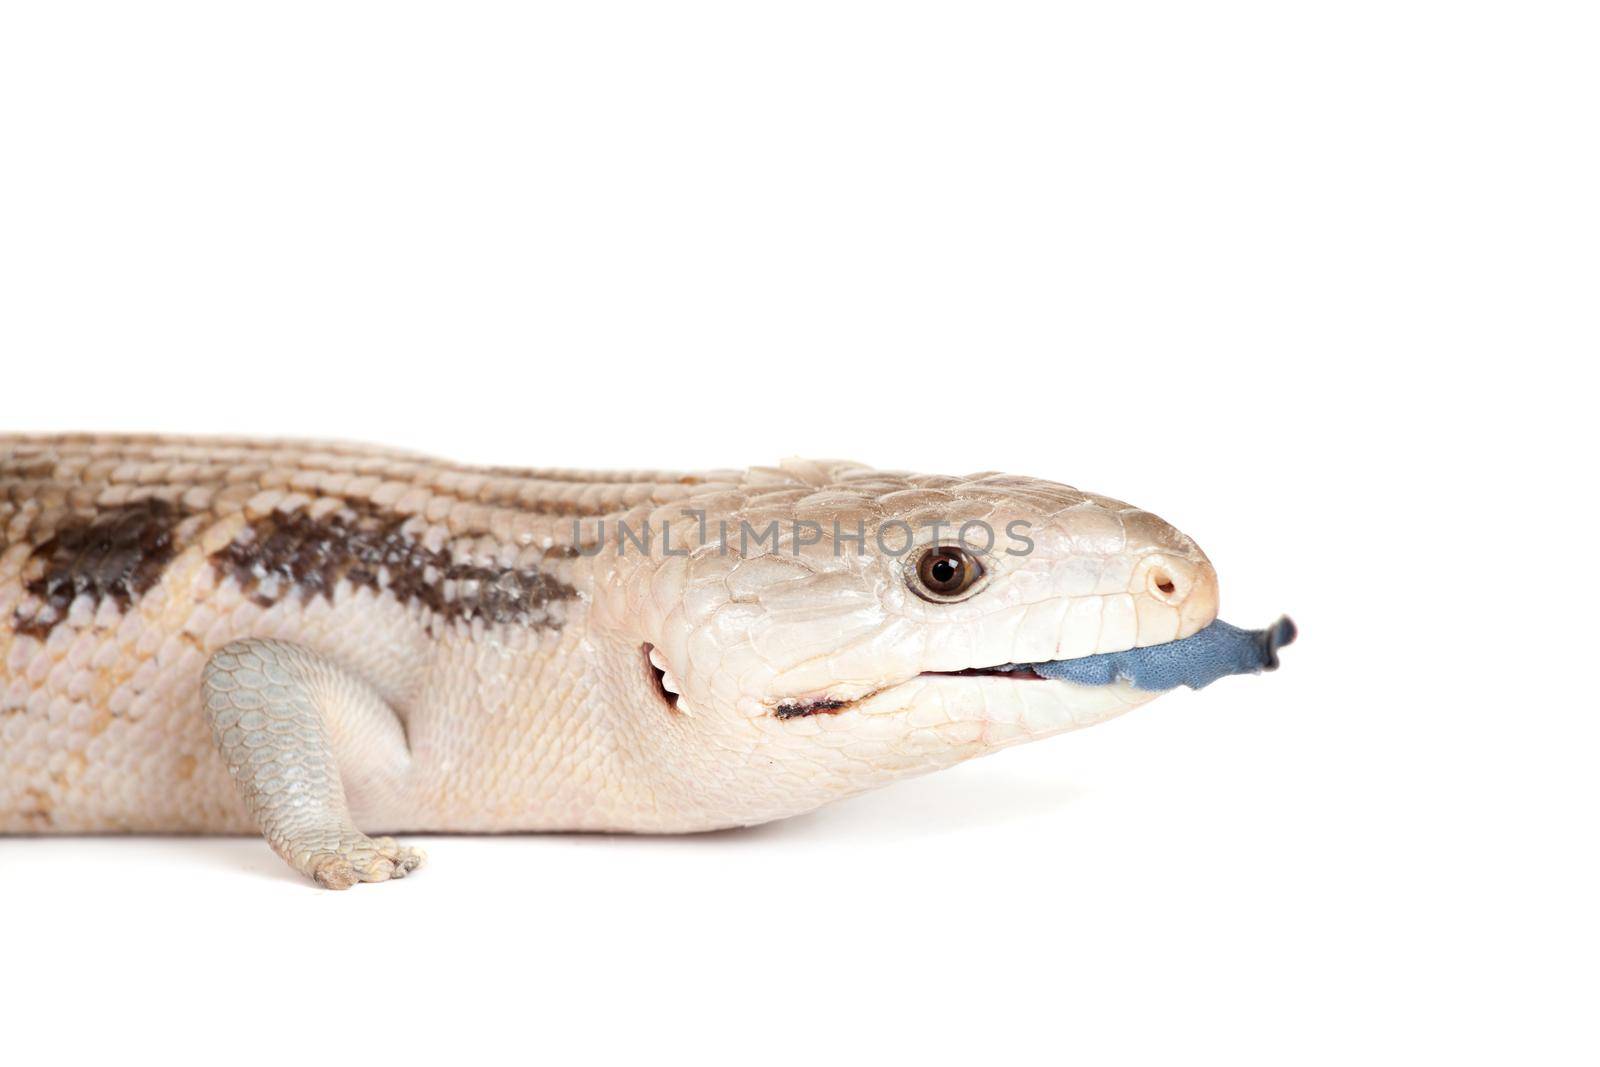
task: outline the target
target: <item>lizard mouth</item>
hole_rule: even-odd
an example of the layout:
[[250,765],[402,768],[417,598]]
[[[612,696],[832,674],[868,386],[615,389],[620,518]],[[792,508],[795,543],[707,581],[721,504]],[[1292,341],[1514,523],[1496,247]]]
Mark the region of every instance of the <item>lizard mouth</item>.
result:
[[922,672],[918,677],[995,677],[1021,681],[1025,680],[1044,681],[1049,679],[1034,670],[1033,664],[982,668],[971,668],[953,671],[934,671]]
[[790,701],[779,704],[774,709],[773,714],[780,719],[789,719],[821,714],[836,714],[883,690],[879,689],[850,700],[844,700],[832,698],[824,698],[808,701]]
[[[1164,643],[1074,658],[920,673],[914,677],[991,677],[1023,682],[1059,681],[1081,686],[1105,686],[1122,682],[1144,691],[1160,692],[1181,686],[1199,689],[1222,677],[1276,670],[1279,665],[1278,650],[1297,639],[1296,625],[1286,615],[1262,630],[1245,630],[1217,620],[1191,636]],[[789,719],[821,714],[837,714],[891,687],[884,687],[848,700],[831,697],[783,702],[773,710],[778,719]]]
[[899,682],[883,686],[849,699],[827,697],[805,700],[791,700],[778,704],[772,711],[778,719],[791,719],[823,714],[838,714],[886,691],[918,678],[959,677],[993,677],[1016,681],[1044,681],[1048,679],[1026,666],[1007,665],[993,668],[971,668],[954,671],[933,671],[921,672]]

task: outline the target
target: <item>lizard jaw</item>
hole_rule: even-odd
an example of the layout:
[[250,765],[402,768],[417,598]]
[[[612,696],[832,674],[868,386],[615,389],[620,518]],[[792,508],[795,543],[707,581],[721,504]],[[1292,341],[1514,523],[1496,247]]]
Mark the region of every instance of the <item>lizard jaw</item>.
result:
[[1109,687],[1120,684],[1154,694],[1183,685],[1198,689],[1224,676],[1277,670],[1278,650],[1294,641],[1298,631],[1286,615],[1264,630],[1248,631],[1217,621],[1190,636],[1173,641],[1112,652],[1058,660],[967,668],[951,671],[927,671],[848,699],[832,695],[786,700],[772,710],[779,719],[801,718],[819,714],[837,714],[915,679],[982,678],[1006,683],[1058,681],[1079,689]]

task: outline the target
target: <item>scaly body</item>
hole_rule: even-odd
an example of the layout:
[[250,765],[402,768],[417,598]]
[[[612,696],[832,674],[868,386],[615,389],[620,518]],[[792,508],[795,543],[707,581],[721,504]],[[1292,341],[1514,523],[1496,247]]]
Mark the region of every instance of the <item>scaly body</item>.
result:
[[[781,818],[883,782],[1116,714],[1151,696],[1126,685],[1087,687],[952,672],[1129,649],[1188,637],[1215,618],[1217,585],[1209,564],[1190,540],[1147,513],[1053,483],[992,475],[963,478],[885,474],[838,462],[694,474],[468,469],[394,451],[352,446],[141,437],[0,438],[0,832],[245,832],[260,826],[286,858],[328,885],[404,874],[417,857],[349,831],[696,830]],[[931,595],[915,575],[917,554],[943,542],[927,523],[1024,530],[1028,552],[994,553],[975,594]],[[323,808],[339,842],[315,847],[271,805]],[[910,531],[910,553],[888,553],[876,532],[897,521]],[[623,543],[621,528],[654,529],[655,544]],[[739,531],[770,532],[752,547]]]

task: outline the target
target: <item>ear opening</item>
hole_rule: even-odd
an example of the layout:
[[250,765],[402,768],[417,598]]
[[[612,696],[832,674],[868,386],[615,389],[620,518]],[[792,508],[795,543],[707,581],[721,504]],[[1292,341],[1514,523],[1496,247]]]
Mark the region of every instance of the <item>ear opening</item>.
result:
[[671,712],[678,712],[678,694],[669,685],[665,661],[650,643],[641,646],[642,656],[652,687]]

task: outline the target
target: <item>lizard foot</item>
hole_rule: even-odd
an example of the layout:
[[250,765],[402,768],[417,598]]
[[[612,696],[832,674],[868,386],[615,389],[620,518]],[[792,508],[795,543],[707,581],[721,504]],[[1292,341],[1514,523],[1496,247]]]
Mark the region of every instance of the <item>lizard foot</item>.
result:
[[420,865],[426,856],[420,849],[400,845],[390,837],[363,838],[337,851],[324,851],[310,854],[303,869],[321,886],[332,889],[346,889],[358,882],[380,882],[404,877]]

